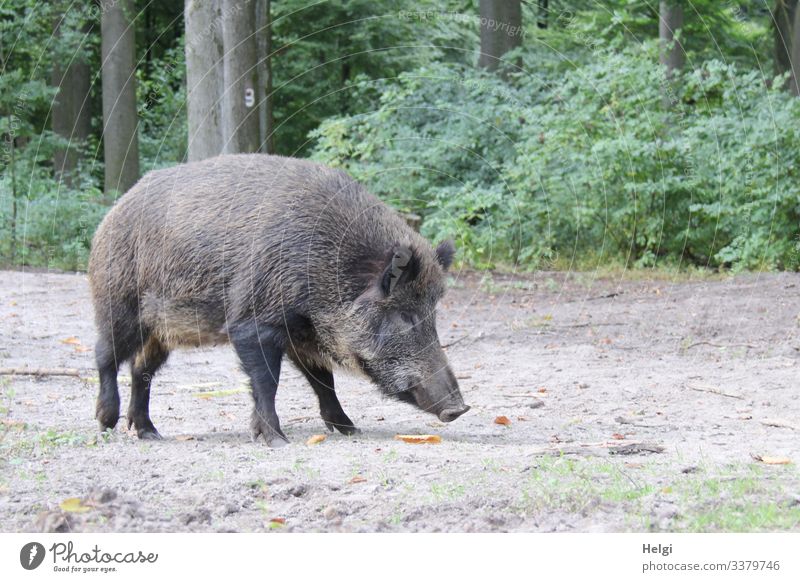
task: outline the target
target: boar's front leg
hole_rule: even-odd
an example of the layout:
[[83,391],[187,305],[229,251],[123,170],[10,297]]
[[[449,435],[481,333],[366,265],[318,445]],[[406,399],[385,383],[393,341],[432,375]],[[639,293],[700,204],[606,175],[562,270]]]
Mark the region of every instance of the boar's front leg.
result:
[[251,424],[252,434],[255,440],[262,434],[269,446],[276,448],[284,446],[289,442],[281,429],[275,407],[275,397],[279,380],[281,361],[284,353],[283,342],[279,334],[273,328],[262,326],[253,323],[237,327],[231,334],[231,339],[245,372],[250,378],[254,407]]
[[301,370],[318,397],[320,408],[320,414],[328,430],[332,432],[335,428],[343,434],[348,435],[356,434],[362,432],[353,423],[343,410],[334,389],[334,379],[331,371],[317,367],[296,362],[297,367]]

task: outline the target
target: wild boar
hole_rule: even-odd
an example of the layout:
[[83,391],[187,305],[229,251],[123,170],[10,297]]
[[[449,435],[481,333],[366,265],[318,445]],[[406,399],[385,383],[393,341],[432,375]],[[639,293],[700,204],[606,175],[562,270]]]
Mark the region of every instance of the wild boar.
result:
[[148,414],[152,378],[174,348],[231,342],[251,385],[254,407],[251,425],[253,437],[263,436],[272,447],[289,442],[280,427],[274,403],[284,356],[304,374],[318,398],[321,417],[328,429],[350,435],[359,431],[343,410],[334,389],[333,370],[348,370],[366,375],[384,394],[415,405],[449,423],[468,410],[439,341],[435,324],[437,303],[445,291],[445,278],[456,251],[450,240],[434,248],[391,209],[345,173],[310,161],[274,156],[247,154],[228,155],[148,173],[110,209],[94,236],[89,265],[89,276],[97,324],[96,362],[101,383],[95,411],[102,431],[116,426],[121,411],[116,375],[124,361],[131,364],[132,383],[127,421],[142,439],[161,439]]

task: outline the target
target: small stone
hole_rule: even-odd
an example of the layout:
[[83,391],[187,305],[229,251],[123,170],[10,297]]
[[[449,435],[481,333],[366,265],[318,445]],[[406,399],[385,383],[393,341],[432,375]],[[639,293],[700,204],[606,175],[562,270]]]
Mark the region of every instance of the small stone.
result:
[[227,517],[228,516],[240,512],[240,507],[236,504],[232,502],[225,503],[222,513],[223,517]]
[[334,520],[339,517],[339,513],[336,507],[332,506],[329,506],[324,509],[323,514],[324,518],[330,521]]
[[292,487],[288,490],[289,495],[296,497],[301,497],[307,493],[307,488],[304,484],[299,484]]
[[540,408],[544,406],[544,402],[543,401],[538,399],[535,399],[529,403],[528,406],[529,408],[534,409]]

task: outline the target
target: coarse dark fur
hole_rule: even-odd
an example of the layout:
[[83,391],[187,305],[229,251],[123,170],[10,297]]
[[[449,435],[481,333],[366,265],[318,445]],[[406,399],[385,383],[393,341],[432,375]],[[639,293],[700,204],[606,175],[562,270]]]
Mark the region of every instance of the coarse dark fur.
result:
[[224,156],[147,173],[108,213],[95,234],[88,268],[99,336],[95,351],[101,384],[95,412],[103,430],[117,425],[120,403],[116,378],[121,363],[131,362],[132,390],[127,419],[141,438],[160,438],[149,416],[149,397],[152,378],[173,348],[231,341],[251,382],[254,400],[253,433],[276,445],[284,441],[274,404],[281,363],[284,355],[304,373],[319,399],[321,416],[328,427],[349,434],[358,431],[342,409],[333,388],[333,371],[340,368],[366,374],[384,393],[415,404],[449,422],[467,410],[436,334],[434,308],[445,290],[445,274],[455,252],[451,242],[443,243],[435,250],[393,211],[343,172],[310,161],[254,154]]

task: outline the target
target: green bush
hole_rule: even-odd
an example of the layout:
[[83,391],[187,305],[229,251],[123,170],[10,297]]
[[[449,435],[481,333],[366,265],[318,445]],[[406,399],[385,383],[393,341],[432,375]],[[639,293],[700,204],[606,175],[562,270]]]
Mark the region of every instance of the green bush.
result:
[[797,269],[800,222],[800,185],[796,175],[800,153],[800,101],[771,87],[755,72],[740,72],[735,66],[711,60],[667,82],[653,45],[620,51],[595,51],[592,60],[565,72],[563,62],[530,75],[518,74],[506,82],[463,65],[430,65],[381,83],[379,105],[370,113],[328,119],[312,135],[316,140],[314,158],[343,167],[396,206],[423,214],[423,233],[434,239],[455,235],[467,261],[482,267],[504,262],[536,267],[552,260],[562,264],[591,257],[652,266],[664,261],[717,267]]

